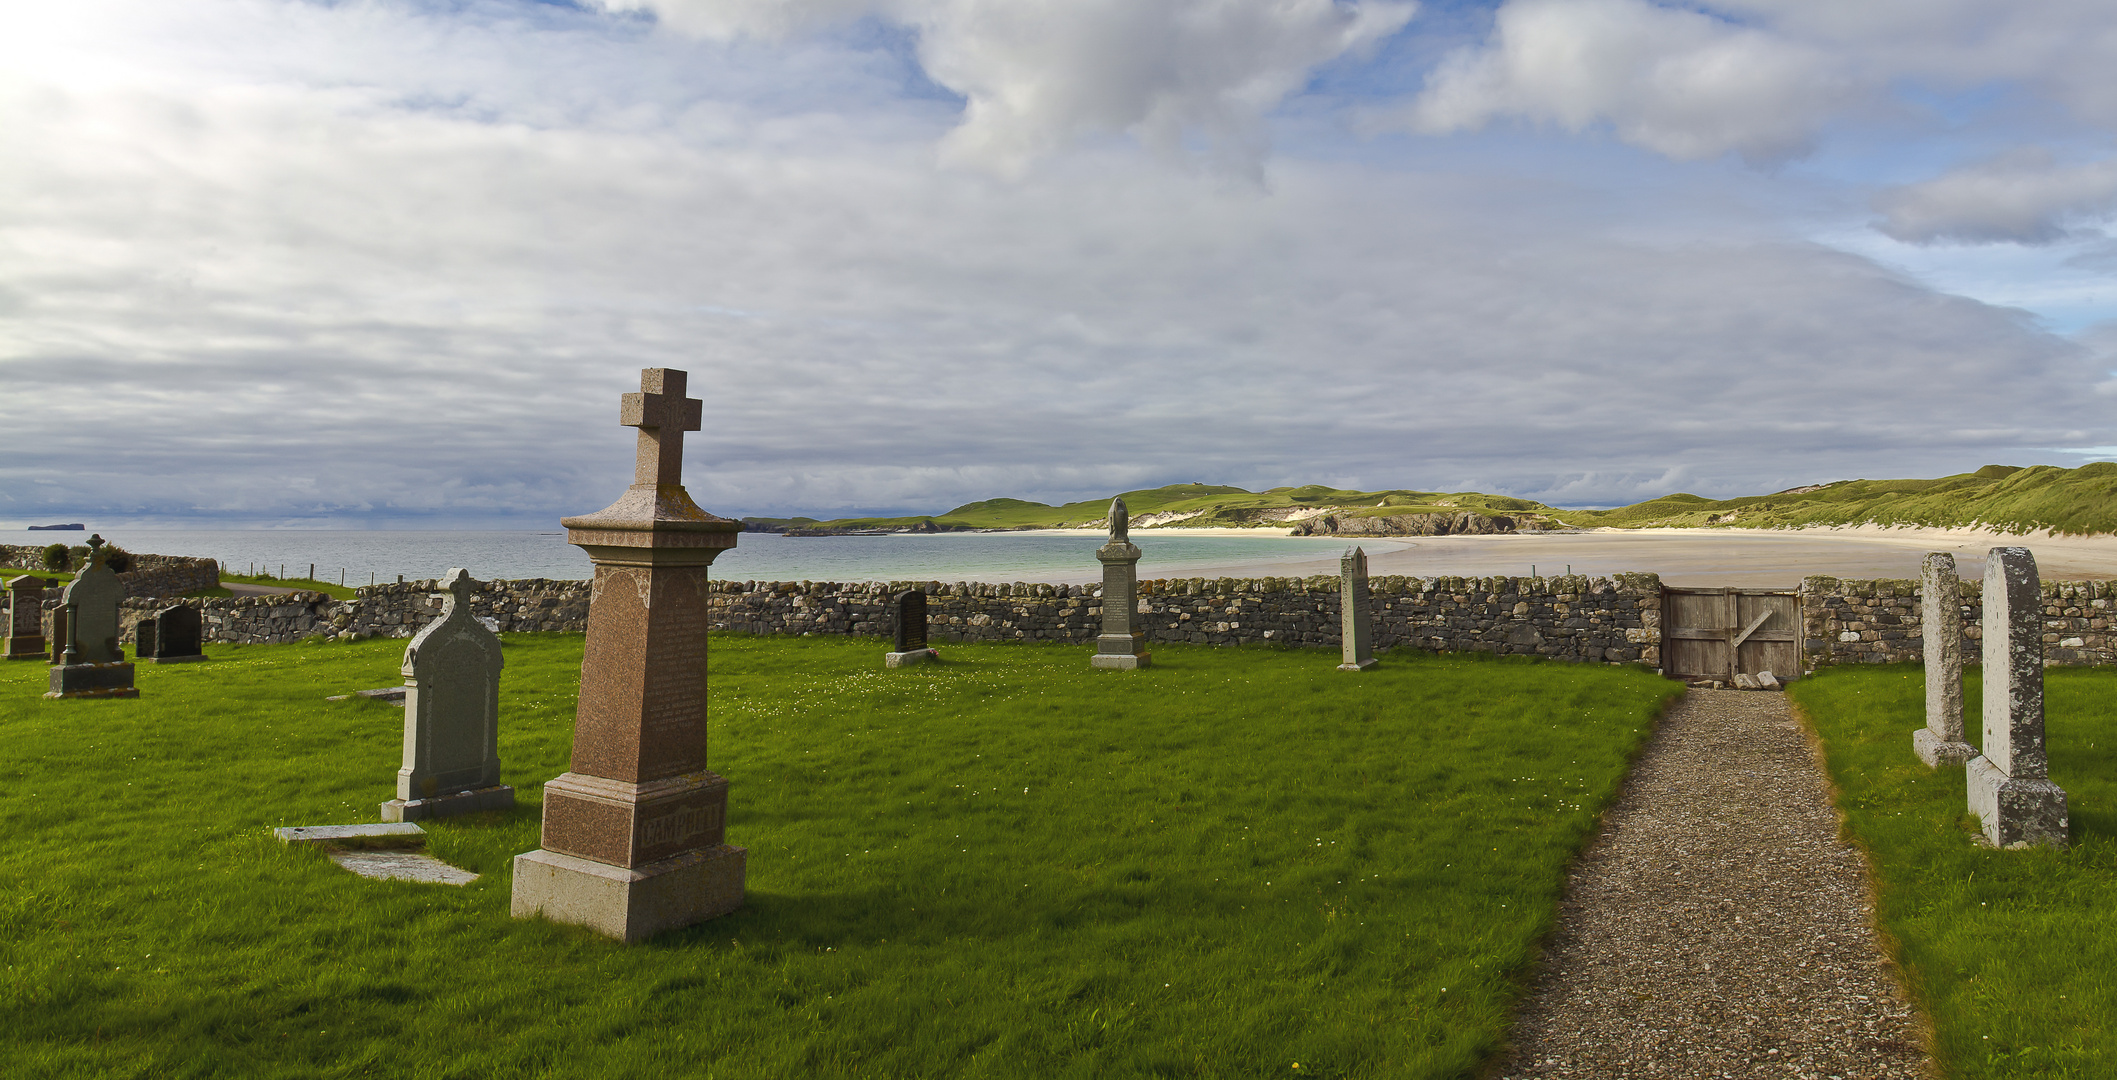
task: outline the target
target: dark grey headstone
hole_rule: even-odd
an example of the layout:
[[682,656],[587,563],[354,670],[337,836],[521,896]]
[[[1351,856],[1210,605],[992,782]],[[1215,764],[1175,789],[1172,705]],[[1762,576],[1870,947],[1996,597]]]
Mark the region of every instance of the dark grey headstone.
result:
[[5,584],[9,605],[4,653],[6,659],[43,659],[46,649],[46,641],[42,631],[42,601],[45,579],[25,575],[8,580]]
[[894,652],[905,653],[928,648],[928,628],[926,594],[919,590],[907,590],[896,595],[892,603],[894,632]]
[[188,662],[202,659],[203,618],[197,609],[186,605],[174,605],[157,611],[135,627],[137,659],[159,663]]
[[1354,547],[1346,552],[1341,561],[1341,620],[1342,662],[1338,670],[1360,671],[1375,667],[1377,663],[1372,654],[1372,625],[1367,561],[1362,548]]

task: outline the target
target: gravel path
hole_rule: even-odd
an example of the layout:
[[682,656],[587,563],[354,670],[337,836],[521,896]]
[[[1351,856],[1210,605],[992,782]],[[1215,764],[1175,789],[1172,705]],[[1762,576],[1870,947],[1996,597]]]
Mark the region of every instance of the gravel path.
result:
[[1501,1077],[1677,1077],[1922,1078],[1931,1075],[1914,1017],[1883,957],[1872,925],[1866,866],[1858,850],[1840,841],[1821,765],[1780,693],[1692,690],[1671,710],[1636,767],[1599,837],[1574,870],[1541,976],[1519,1018],[1510,1054],[1495,1071]]

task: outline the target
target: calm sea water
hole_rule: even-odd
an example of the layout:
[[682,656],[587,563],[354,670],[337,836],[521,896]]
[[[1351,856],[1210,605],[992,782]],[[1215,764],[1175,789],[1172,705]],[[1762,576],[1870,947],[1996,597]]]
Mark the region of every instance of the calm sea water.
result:
[[[105,539],[136,552],[218,558],[234,574],[253,568],[305,577],[313,562],[318,579],[360,586],[375,581],[440,577],[449,567],[462,566],[480,578],[585,579],[592,571],[584,552],[566,543],[563,532],[114,529],[101,532]],[[991,533],[794,538],[764,533],[743,533],[736,548],[717,557],[712,576],[727,580],[885,581],[897,580],[1075,582],[1094,580],[1100,572],[1093,553],[1105,540],[1091,534]],[[1341,539],[1263,535],[1209,536],[1165,535],[1136,531],[1131,538],[1143,551],[1141,577],[1183,576],[1184,568],[1243,566],[1250,576],[1272,575],[1272,564],[1337,557],[1347,543]],[[14,543],[83,542],[85,533],[24,532]]]

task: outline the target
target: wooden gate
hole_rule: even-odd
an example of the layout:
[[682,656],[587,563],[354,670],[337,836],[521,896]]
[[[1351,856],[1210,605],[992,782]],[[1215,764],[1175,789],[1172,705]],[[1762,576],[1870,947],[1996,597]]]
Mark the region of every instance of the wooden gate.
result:
[[1799,594],[1783,590],[1727,588],[1664,588],[1663,607],[1663,672],[1673,678],[1713,677],[1727,679],[1738,673],[1772,672],[1778,677],[1797,677],[1801,674]]

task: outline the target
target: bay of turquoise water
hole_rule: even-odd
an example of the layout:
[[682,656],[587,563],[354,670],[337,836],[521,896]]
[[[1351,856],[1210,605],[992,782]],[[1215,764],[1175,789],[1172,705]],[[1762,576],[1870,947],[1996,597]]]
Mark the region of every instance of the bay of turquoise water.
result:
[[[258,569],[301,578],[314,563],[317,579],[352,584],[441,577],[450,567],[464,567],[479,579],[520,578],[586,579],[592,571],[585,553],[567,543],[562,531],[194,530],[119,527],[100,531],[104,538],[134,552],[216,558],[237,575]],[[1106,539],[1099,534],[989,533],[790,538],[768,533],[742,533],[737,547],[718,556],[711,573],[722,580],[1081,582],[1100,579],[1094,552]],[[1242,566],[1245,576],[1274,576],[1273,564],[1336,558],[1347,543],[1341,539],[1248,534],[1221,536],[1163,535],[1135,530],[1130,538],[1142,549],[1141,578],[1190,576],[1185,568]],[[84,543],[88,533],[19,532],[13,544]]]

